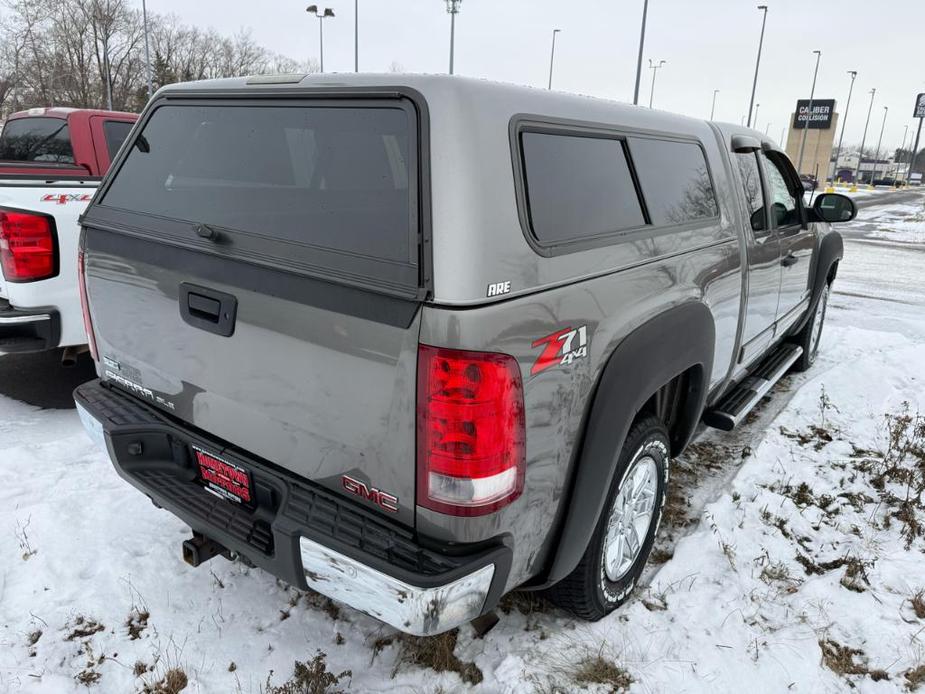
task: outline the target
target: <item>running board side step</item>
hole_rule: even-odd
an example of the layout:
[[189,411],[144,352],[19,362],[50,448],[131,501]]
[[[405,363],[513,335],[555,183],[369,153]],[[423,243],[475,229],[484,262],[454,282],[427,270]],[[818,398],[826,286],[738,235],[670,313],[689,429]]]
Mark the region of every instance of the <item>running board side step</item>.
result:
[[705,411],[702,420],[708,426],[726,431],[735,428],[786,373],[801,356],[804,350],[800,346],[788,343],[784,343],[762,362],[758,367],[739,383],[714,407]]

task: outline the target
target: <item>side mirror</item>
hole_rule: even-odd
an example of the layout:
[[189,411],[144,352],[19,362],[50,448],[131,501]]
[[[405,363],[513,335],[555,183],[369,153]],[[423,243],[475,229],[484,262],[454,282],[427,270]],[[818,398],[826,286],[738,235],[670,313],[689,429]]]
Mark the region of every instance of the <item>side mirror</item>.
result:
[[761,147],[761,143],[756,139],[750,136],[744,135],[734,135],[731,139],[731,148],[734,153],[750,153],[758,151]]
[[819,219],[826,222],[833,223],[845,222],[853,220],[857,215],[857,207],[854,201],[850,198],[844,195],[835,193],[829,193],[818,196],[813,205],[813,209]]

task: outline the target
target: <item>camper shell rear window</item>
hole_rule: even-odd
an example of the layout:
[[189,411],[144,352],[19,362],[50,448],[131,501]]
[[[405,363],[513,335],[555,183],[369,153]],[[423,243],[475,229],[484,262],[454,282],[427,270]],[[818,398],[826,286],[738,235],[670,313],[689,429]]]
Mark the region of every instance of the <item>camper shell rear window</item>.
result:
[[[415,293],[419,287],[418,122],[414,105],[404,98],[345,99],[170,101],[154,109],[139,131],[93,213],[173,241],[250,261],[347,281],[401,294]],[[211,241],[203,241],[202,227],[214,232]]]

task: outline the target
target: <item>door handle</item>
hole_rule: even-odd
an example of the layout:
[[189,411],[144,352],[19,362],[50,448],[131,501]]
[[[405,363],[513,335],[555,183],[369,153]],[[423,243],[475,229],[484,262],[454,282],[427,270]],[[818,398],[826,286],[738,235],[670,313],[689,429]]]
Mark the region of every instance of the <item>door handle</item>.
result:
[[798,262],[799,258],[790,251],[781,261],[781,265],[785,267],[790,267]]
[[221,317],[221,301],[207,297],[201,294],[190,292],[188,295],[188,307],[191,315],[199,318],[217,323]]
[[236,319],[237,299],[233,295],[208,288],[188,283],[180,283],[179,304],[181,317],[188,325],[220,336],[229,337],[234,333]]

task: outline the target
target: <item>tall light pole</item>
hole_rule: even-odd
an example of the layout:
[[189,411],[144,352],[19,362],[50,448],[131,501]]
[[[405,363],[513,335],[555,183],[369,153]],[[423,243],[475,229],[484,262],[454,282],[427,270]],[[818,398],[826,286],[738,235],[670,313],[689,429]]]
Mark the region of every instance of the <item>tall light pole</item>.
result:
[[818,72],[819,65],[821,57],[821,51],[816,50],[812,52],[816,55],[816,61],[811,90],[806,121],[803,126],[803,134],[801,140],[801,146],[799,152],[797,171],[799,174],[802,170],[803,158],[808,131],[812,116],[814,94]]
[[756,89],[759,69],[763,45],[763,39],[765,31],[766,19],[768,7],[765,5],[760,5],[756,8],[763,11],[763,16],[756,63],[748,115],[747,126],[751,128],[752,114],[752,110],[755,98]]
[[768,135],[770,128],[772,124],[773,123],[769,122],[768,123],[764,132],[765,132],[765,135]]
[[552,43],[550,63],[549,71],[548,88],[550,90],[552,89],[552,85],[554,64],[556,43],[556,36],[562,30],[558,29],[553,29],[552,36]]
[[870,184],[873,185],[874,181],[876,178],[877,166],[879,158],[882,141],[889,108],[888,106],[884,106],[884,115],[874,159],[874,166]]
[[323,31],[324,19],[329,18],[333,18],[335,15],[333,9],[329,8],[324,8],[323,12],[319,10],[318,5],[311,5],[306,8],[306,12],[313,14],[319,19],[320,59],[320,71],[324,74],[324,58],[323,35]]
[[[904,130],[904,134],[901,147],[899,151],[904,153],[905,149],[906,139],[907,139],[909,126],[910,125],[906,124]],[[897,179],[899,176],[899,171],[898,162],[894,161],[896,174],[894,175]]]
[[152,83],[152,69],[149,48],[149,33],[146,9],[146,0],[142,0],[143,14],[143,22],[145,45],[146,77],[147,77],[147,93],[149,100],[151,97],[153,92]]
[[848,112],[850,106],[854,83],[857,75],[857,71],[847,71],[851,78],[848,97],[842,118],[841,131],[835,157],[835,169],[833,173],[833,182],[838,176],[838,167],[841,149],[844,136]]
[[758,114],[760,106],[760,104],[755,104],[754,113],[754,121],[757,127],[758,119]]
[[451,16],[450,50],[449,61],[449,74],[454,75],[455,30],[455,20],[456,16],[459,12],[459,8],[461,4],[462,0],[446,0],[447,11]]
[[646,24],[647,16],[648,0],[644,0],[638,55],[633,104],[638,105],[641,78],[642,65],[645,37]]
[[876,88],[873,88],[870,92],[871,100],[863,133],[858,159],[858,163],[855,171],[854,182],[855,186],[857,184],[860,173],[860,169],[863,158],[863,152],[866,141],[866,137],[876,92]]
[[657,64],[652,61],[652,59],[649,59],[649,67],[653,72],[650,95],[649,108],[651,109],[653,106],[654,94],[655,83],[658,69],[662,68],[667,61],[665,60],[659,60]]
[[717,96],[720,90],[716,89],[713,92],[713,96],[711,110],[710,120],[712,121],[714,118],[716,102]]
[[355,72],[358,72],[358,16],[358,0],[355,0]]

